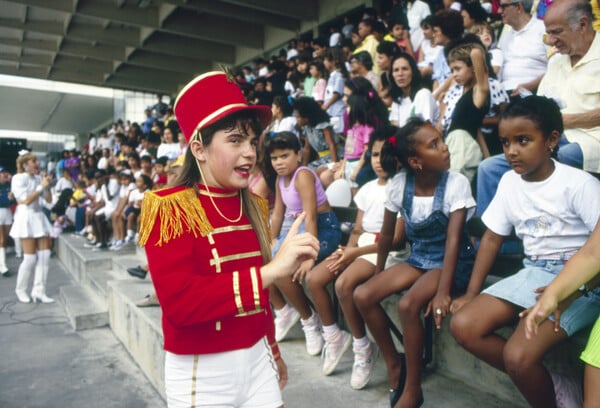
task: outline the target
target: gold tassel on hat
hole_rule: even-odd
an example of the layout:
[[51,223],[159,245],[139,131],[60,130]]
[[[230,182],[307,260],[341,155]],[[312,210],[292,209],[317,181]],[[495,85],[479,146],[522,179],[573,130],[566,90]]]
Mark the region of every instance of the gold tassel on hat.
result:
[[[154,192],[147,192],[143,199],[139,225],[139,245],[142,246],[146,245],[158,216],[160,219],[160,231],[158,240],[154,245],[159,246],[170,241],[172,239],[179,237],[185,232],[191,232],[196,238],[199,234],[204,237],[213,229],[197,196],[196,191],[192,188],[189,188],[173,193],[163,197],[158,195]],[[187,227],[187,231],[183,230]]]

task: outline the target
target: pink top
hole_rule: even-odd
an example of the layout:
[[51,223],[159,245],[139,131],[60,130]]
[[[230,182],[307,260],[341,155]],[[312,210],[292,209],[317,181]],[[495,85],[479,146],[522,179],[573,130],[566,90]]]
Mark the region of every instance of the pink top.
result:
[[347,132],[344,154],[344,158],[349,159],[359,159],[364,151],[366,147],[364,146],[368,145],[370,136],[373,130],[371,126],[367,125],[355,124]]
[[323,102],[325,98],[325,94],[326,88],[327,83],[325,79],[321,78],[322,79],[318,79],[313,88],[312,93],[313,98],[318,102]]
[[278,181],[282,199],[283,202],[286,207],[286,216],[290,217],[294,217],[302,212],[302,203],[299,192],[295,189],[295,179],[298,173],[302,170],[306,170],[312,173],[315,179],[314,187],[316,192],[317,207],[328,201],[323,187],[317,174],[311,169],[309,167],[301,166],[296,169],[288,186],[286,188],[284,178],[280,176]]

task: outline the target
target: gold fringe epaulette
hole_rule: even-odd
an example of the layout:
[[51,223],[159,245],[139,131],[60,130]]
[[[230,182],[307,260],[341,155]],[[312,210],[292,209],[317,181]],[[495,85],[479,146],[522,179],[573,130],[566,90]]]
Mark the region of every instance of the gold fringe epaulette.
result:
[[213,228],[208,219],[197,195],[196,191],[192,188],[187,188],[162,196],[156,193],[160,191],[154,192],[147,192],[143,199],[139,225],[139,245],[142,246],[146,245],[150,235],[158,218],[160,219],[160,232],[158,240],[153,244],[157,246],[167,243],[172,239],[179,237],[185,232],[191,232],[196,238],[199,234],[205,237]]

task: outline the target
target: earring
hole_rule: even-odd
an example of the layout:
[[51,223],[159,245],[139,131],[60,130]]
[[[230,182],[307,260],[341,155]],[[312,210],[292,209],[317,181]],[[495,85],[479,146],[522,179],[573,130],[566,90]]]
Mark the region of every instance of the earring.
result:
[[549,149],[550,153],[552,154],[554,151],[554,147],[550,146]]
[[417,169],[420,171],[422,171],[422,165],[420,164],[419,163]]

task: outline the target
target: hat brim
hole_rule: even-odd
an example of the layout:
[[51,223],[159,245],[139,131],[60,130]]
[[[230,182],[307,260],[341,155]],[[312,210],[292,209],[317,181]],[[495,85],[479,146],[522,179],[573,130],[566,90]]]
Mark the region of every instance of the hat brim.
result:
[[220,109],[206,118],[198,124],[197,129],[202,129],[234,113],[242,111],[255,111],[258,115],[259,120],[264,130],[272,121],[272,112],[270,107],[265,105],[255,105],[237,104],[233,104]]

